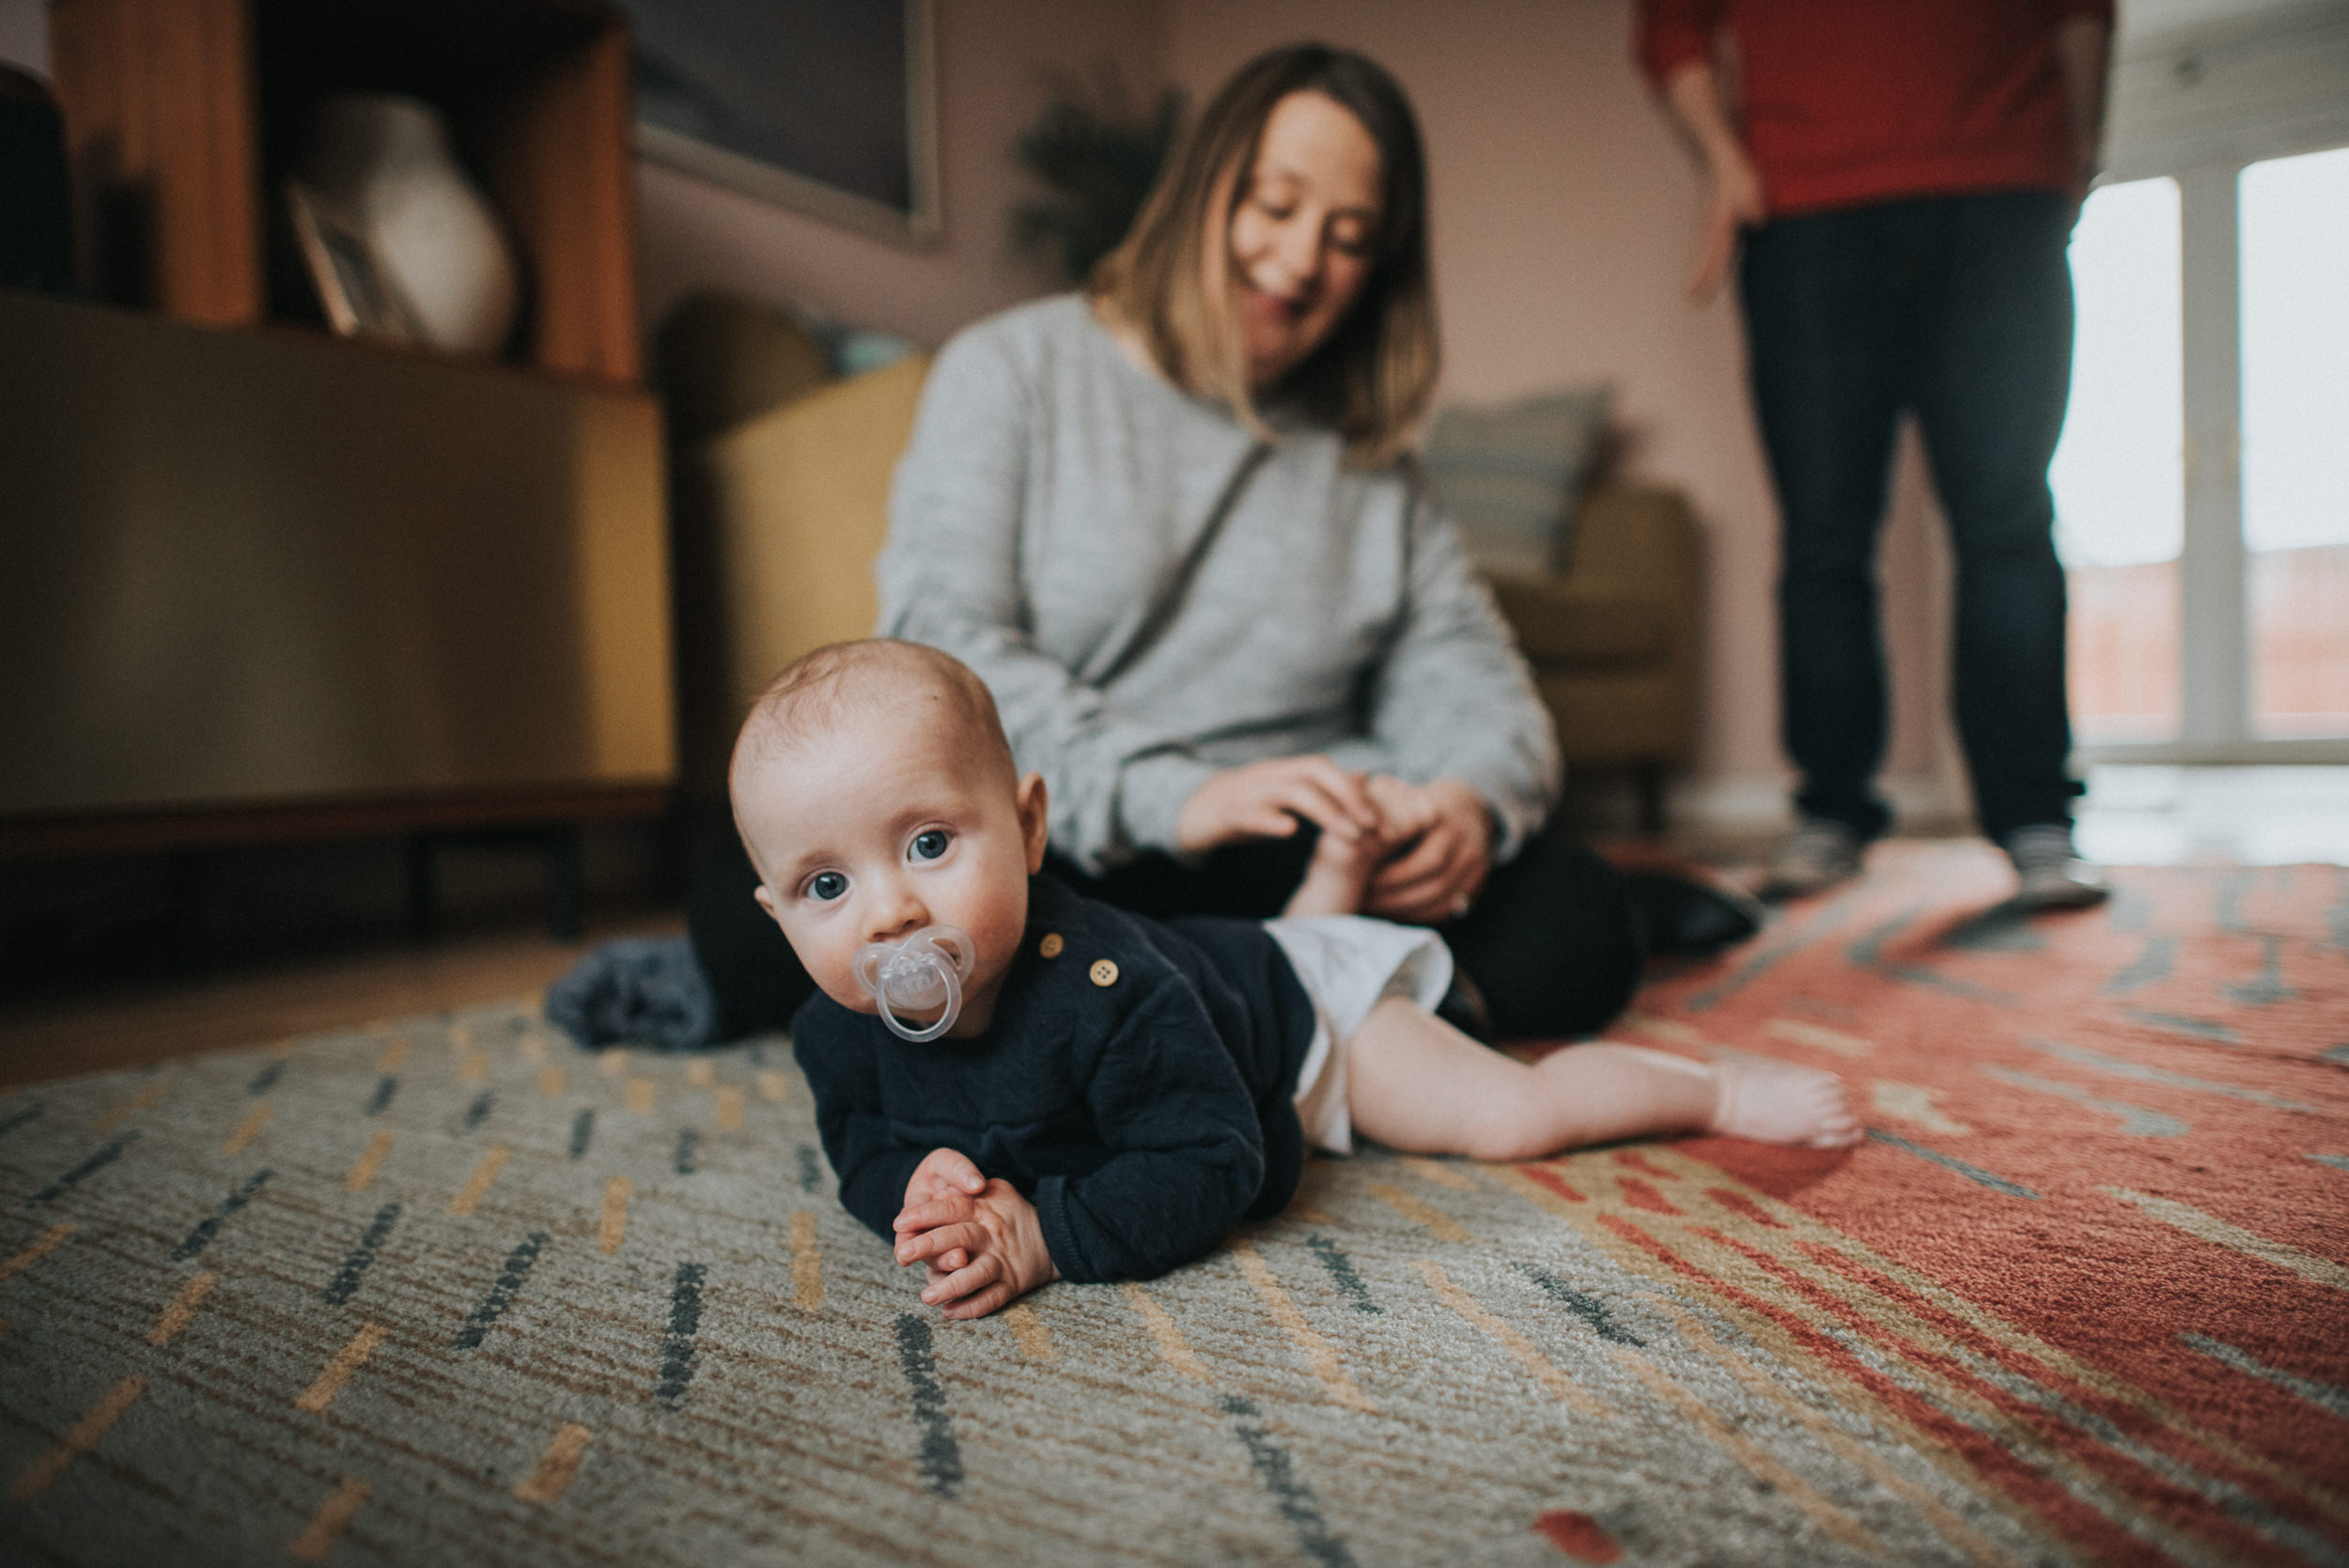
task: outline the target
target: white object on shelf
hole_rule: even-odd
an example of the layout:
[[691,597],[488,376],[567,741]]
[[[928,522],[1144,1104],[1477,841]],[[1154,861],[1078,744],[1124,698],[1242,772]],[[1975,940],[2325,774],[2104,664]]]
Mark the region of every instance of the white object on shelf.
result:
[[319,106],[316,139],[288,192],[295,222],[336,332],[392,337],[456,354],[491,356],[503,348],[513,327],[520,287],[515,255],[492,209],[455,159],[445,124],[437,110],[419,100],[391,94],[348,94],[328,98]]

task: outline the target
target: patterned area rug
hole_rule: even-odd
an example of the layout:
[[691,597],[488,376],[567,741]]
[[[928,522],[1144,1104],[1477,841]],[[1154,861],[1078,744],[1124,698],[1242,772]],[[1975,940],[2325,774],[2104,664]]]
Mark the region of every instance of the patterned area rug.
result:
[[0,1555],[14,1562],[650,1562],[1983,1563],[2349,1561],[2349,874],[2336,868],[2127,871],[2108,909],[2025,926],[1981,915],[2002,874],[1978,846],[1887,846],[1854,892],[1797,908],[1752,948],[1655,983],[1619,1034],[1698,1053],[1754,1050],[1839,1068],[1870,1110],[1870,1141],[1831,1157],[1702,1140],[1603,1150],[1516,1168],[1382,1157],[1316,1162],[1287,1216],[1147,1286],[1052,1286],[992,1321],[947,1325],[832,1199],[803,1087],[779,1041],[689,1059],[575,1051],[517,1005],[48,1084],[0,1100]]

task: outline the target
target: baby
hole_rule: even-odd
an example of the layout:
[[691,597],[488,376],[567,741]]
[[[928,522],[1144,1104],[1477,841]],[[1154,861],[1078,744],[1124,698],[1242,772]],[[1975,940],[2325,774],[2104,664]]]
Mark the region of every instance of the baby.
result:
[[[1345,1154],[1355,1131],[1396,1150],[1507,1161],[1545,1157],[1569,1145],[1696,1131],[1833,1148],[1860,1134],[1834,1076],[1757,1058],[1704,1064],[1659,1051],[1601,1042],[1559,1049],[1531,1066],[1476,1043],[1433,1015],[1452,978],[1451,955],[1432,932],[1348,915],[1383,850],[1379,834],[1347,844],[1327,834],[1284,919],[1149,921],[1080,896],[1040,873],[1048,839],[1045,782],[1018,772],[989,693],[975,675],[942,652],[910,644],[873,640],[823,647],[794,663],[761,695],[738,739],[729,778],[736,820],[762,884],[755,893],[820,987],[792,1026],[844,1205],[930,1275],[922,1297],[954,1318],[981,1317],[1050,1281],[1149,1278],[1209,1252],[1237,1220],[1278,1214],[1295,1191],[1307,1145]],[[1398,815],[1383,837],[1408,840],[1413,824]]]

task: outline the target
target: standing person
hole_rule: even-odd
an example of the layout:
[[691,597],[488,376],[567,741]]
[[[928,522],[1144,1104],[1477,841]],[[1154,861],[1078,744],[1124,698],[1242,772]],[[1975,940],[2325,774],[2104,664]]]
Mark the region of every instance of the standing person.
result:
[[1784,526],[1779,597],[1784,745],[1800,774],[1797,829],[1776,852],[1765,892],[1783,897],[1812,893],[1851,877],[1890,816],[1875,785],[1888,729],[1875,564],[1899,415],[1916,415],[1957,558],[1953,704],[1982,829],[2014,860],[2024,908],[2078,907],[2102,901],[2108,889],[2072,847],[2063,573],[2054,551],[2048,469],[2068,400],[2074,302],[2064,248],[2097,156],[2112,0],[1881,0],[1832,7],[1805,0],[1640,0],[1639,57],[1697,149],[1710,188],[1693,293],[1709,299],[1736,260],[1748,334],[1751,392]]
[[[1501,1037],[1557,1037],[1598,1030],[1628,1001],[1645,952],[1713,948],[1754,929],[1745,912],[1697,883],[1620,876],[1596,855],[1540,834],[1562,783],[1555,736],[1506,629],[1404,453],[1434,391],[1439,365],[1421,137],[1408,101],[1388,72],[1358,54],[1307,44],[1269,52],[1244,67],[1211,101],[1090,291],[1016,307],[963,331],[939,355],[892,492],[890,537],[877,564],[880,634],[944,649],[976,672],[993,694],[1019,764],[1047,781],[1053,871],[1082,893],[1144,915],[1271,917],[1299,885],[1321,834],[1394,845],[1362,891],[1358,912],[1439,928],[1467,978],[1456,1014]],[[757,874],[738,855],[696,889],[691,931],[729,1033],[782,1026],[816,987],[754,899]]]

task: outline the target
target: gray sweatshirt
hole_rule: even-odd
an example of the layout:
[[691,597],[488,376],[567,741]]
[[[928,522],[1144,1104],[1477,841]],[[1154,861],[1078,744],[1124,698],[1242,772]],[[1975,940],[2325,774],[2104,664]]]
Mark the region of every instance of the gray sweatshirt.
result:
[[1128,361],[1079,296],[1062,296],[1009,310],[964,330],[940,352],[892,492],[890,537],[877,561],[880,633],[934,645],[967,662],[992,690],[1019,766],[1045,777],[1053,846],[1091,872],[1174,844],[1177,816],[1190,795],[1216,770],[1262,758],[1322,752],[1348,768],[1386,771],[1417,784],[1453,776],[1475,787],[1494,812],[1502,860],[1545,816],[1560,786],[1560,763],[1550,721],[1487,591],[1467,566],[1454,532],[1404,466],[1349,469],[1332,431],[1275,416],[1276,442],[1260,442],[1220,404],[1190,396]]

